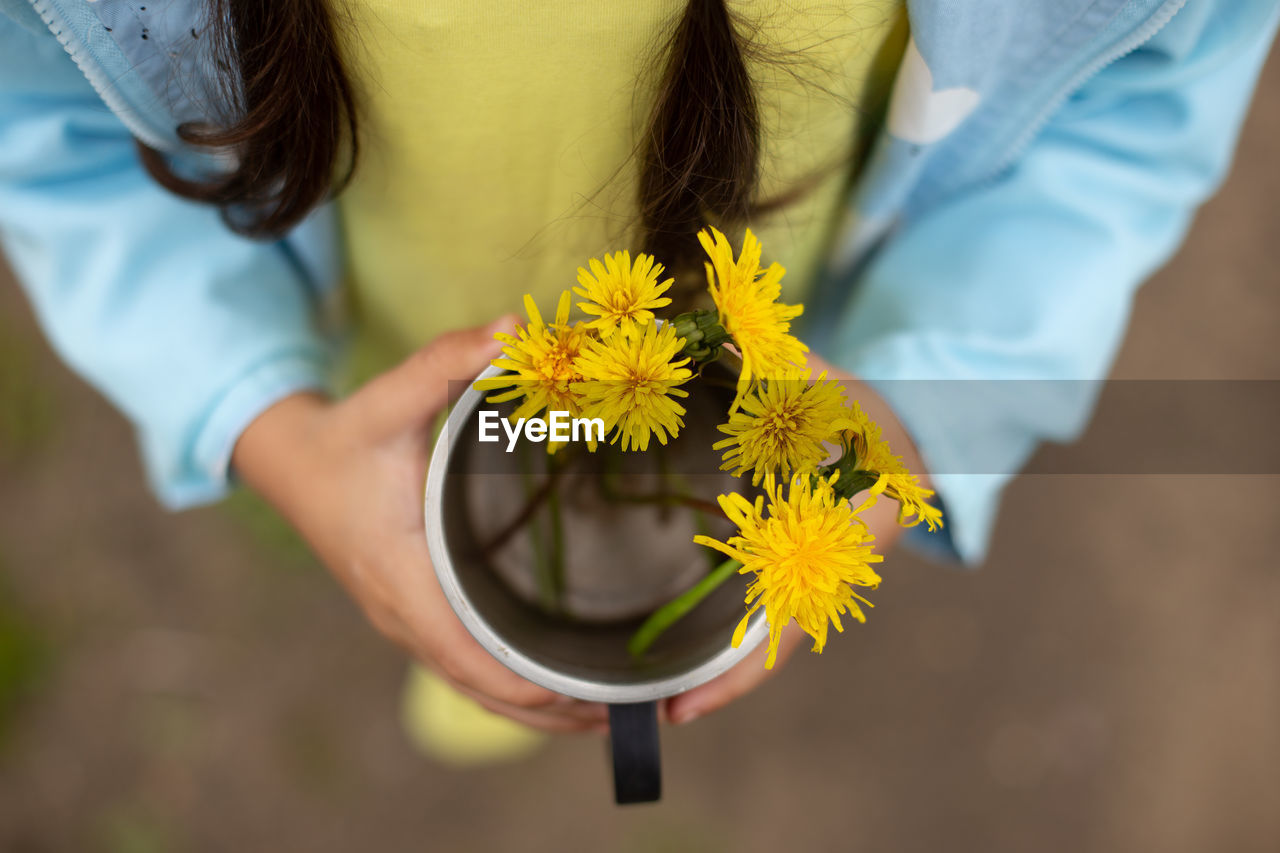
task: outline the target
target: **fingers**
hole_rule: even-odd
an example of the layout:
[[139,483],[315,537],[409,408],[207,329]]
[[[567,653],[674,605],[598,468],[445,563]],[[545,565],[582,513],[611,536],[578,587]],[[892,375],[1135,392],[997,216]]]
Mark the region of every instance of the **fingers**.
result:
[[[454,689],[475,701],[488,711],[499,714],[543,731],[569,733],[607,730],[608,709],[603,704],[585,702],[552,692],[522,679],[504,668],[490,657],[486,661],[472,662],[464,660],[465,654],[446,658],[444,665],[425,651],[404,622],[392,612],[369,612],[369,619],[380,632],[441,677]],[[478,681],[508,699],[500,699],[476,685]],[[491,664],[504,670],[501,675],[484,672]]]
[[543,731],[568,732],[607,731],[608,710],[604,704],[580,701],[540,687],[514,674],[496,661],[468,635],[465,644],[458,643],[449,655],[432,655],[398,615],[384,610],[368,611],[369,619],[379,631],[445,680],[452,688],[469,697],[486,709]]
[[763,682],[779,671],[804,638],[803,632],[791,624],[784,630],[773,669],[765,669],[764,664],[768,654],[767,642],[763,643],[730,670],[709,682],[668,700],[666,710],[667,716],[673,723],[680,724],[686,723],[719,709],[756,688]]
[[607,707],[602,704],[579,701],[534,684],[508,669],[495,659],[458,624],[460,631],[447,640],[448,649],[436,651],[429,664],[459,691],[471,697],[488,710],[547,731],[577,732],[598,729],[608,720]]
[[424,542],[413,538],[398,554],[397,564],[409,567],[424,567],[411,572],[397,600],[386,600],[386,606],[399,614],[394,618],[411,653],[457,688],[490,710],[547,730],[584,731],[602,724],[607,718],[607,708],[599,703],[580,702],[530,682],[503,665],[475,640],[456,616],[435,579]]
[[447,653],[436,656],[436,666],[447,679],[488,709],[543,728],[553,724],[564,730],[583,731],[602,725],[608,718],[607,707],[600,703],[584,702],[567,697],[532,683],[508,669],[495,659],[469,635],[453,641]]
[[417,351],[398,366],[367,383],[358,393],[366,421],[374,431],[388,434],[426,425],[500,353],[501,343],[494,338],[494,333],[511,329],[519,319],[509,314],[485,326],[444,333]]
[[[553,704],[560,695],[522,678],[500,663],[473,638],[452,610],[433,574],[428,574],[406,591],[405,599],[399,603],[401,618],[412,636],[417,656],[426,660],[448,680],[509,705],[528,708],[537,708]],[[407,551],[405,564],[423,566],[430,573],[430,562],[424,543],[414,542]]]
[[547,731],[577,732],[601,729],[608,719],[608,708],[600,703],[585,702],[562,695],[532,683],[511,671],[495,659],[464,630],[463,635],[452,640],[448,652],[436,654],[429,664],[452,685],[490,711]]
[[600,703],[591,703],[557,695],[556,700],[551,704],[533,708],[510,704],[493,698],[466,685],[445,678],[453,688],[472,699],[488,711],[505,716],[516,721],[544,731],[570,733],[598,731],[607,731],[608,708]]

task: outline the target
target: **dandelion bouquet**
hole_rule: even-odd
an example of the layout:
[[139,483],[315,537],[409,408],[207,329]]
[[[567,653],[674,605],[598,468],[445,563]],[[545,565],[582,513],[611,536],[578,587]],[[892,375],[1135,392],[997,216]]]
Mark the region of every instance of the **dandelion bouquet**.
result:
[[[713,366],[728,378],[719,440],[710,445],[739,487],[712,503],[673,491],[663,501],[718,515],[731,526],[721,538],[701,531],[692,540],[727,559],[649,614],[627,645],[637,659],[669,628],[732,577],[746,576],[745,612],[732,640],[737,647],[753,614],[762,607],[770,628],[767,667],[773,667],[783,628],[793,620],[814,639],[814,652],[823,650],[830,625],[841,631],[844,615],[865,622],[863,589],[874,589],[881,580],[872,566],[882,560],[863,514],[882,497],[899,503],[899,524],[941,526],[941,512],[928,501],[932,495],[891,451],[878,426],[838,382],[806,367],[806,348],[790,331],[803,306],[780,303],[783,268],[777,262],[761,270],[761,244],[748,230],[737,258],[726,236],[711,227],[698,235],[707,256],[708,293],[714,306],[660,319],[673,283],[653,257],[619,251],[578,270],[579,319],[571,321],[572,295],[565,290],[549,323],[530,297],[524,299],[529,321],[511,334],[500,334],[503,355],[492,363],[504,373],[477,380],[476,389],[491,393],[487,401],[515,406],[507,420],[525,423],[547,437],[549,457],[563,456],[576,435],[555,429],[563,416],[587,425],[584,448],[587,453],[658,453],[684,429],[688,396]],[[550,476],[528,506],[555,492],[555,478]],[[510,536],[532,513],[520,513],[505,533]]]

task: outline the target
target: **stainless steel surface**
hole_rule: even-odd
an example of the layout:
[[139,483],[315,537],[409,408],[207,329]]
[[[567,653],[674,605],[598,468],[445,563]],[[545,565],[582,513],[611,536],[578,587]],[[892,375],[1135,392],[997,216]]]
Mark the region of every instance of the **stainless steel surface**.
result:
[[[425,529],[435,570],[450,604],[472,635],[497,659],[528,680],[578,699],[619,703],[645,701],[681,693],[729,669],[766,638],[768,627],[761,611],[754,616],[739,649],[729,646],[733,630],[744,613],[745,579],[729,581],[663,636],[643,662],[633,661],[624,648],[640,617],[693,582],[708,566],[703,549],[692,544],[693,524],[690,512],[608,504],[590,491],[592,477],[565,475],[566,605],[573,619],[552,617],[532,605],[532,581],[515,570],[532,557],[532,545],[518,536],[499,549],[484,547],[517,513],[528,489],[521,486],[518,453],[505,454],[505,444],[482,444],[476,440],[475,412],[484,404],[483,395],[469,386],[451,413],[437,441],[426,481]],[[698,412],[697,393],[690,396],[682,445],[673,442],[674,453],[702,453],[703,459],[687,460],[679,473],[701,493],[720,491],[734,481],[717,471],[711,446],[715,418]],[[653,474],[632,470],[626,483],[655,481]],[[481,376],[496,376],[501,370],[491,366]]]

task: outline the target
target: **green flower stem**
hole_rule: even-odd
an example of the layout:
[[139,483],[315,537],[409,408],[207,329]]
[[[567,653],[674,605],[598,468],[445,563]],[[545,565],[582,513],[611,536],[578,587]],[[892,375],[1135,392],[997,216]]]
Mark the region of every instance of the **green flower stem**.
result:
[[723,562],[692,587],[651,614],[634,634],[628,643],[628,650],[633,658],[641,658],[661,635],[670,627],[689,612],[736,572],[742,565],[738,560],[730,559]]

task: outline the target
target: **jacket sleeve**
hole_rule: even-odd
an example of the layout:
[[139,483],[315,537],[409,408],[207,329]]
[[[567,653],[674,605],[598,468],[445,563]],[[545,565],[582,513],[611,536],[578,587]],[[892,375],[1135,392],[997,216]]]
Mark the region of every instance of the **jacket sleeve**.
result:
[[325,387],[330,347],[314,327],[305,267],[286,245],[254,242],[232,234],[221,222],[216,209],[183,201],[161,189],[141,168],[129,132],[104,105],[54,38],[0,15],[0,234],[5,252],[47,336],[63,359],[129,417],[135,428],[149,477],[164,505],[179,508],[214,499],[226,491],[231,447],[247,424],[273,402],[296,390]]
[[1224,3],[1188,6],[1147,45],[1105,69],[1082,86],[1054,115],[1017,162],[994,180],[946,201],[902,225],[866,267],[839,318],[833,360],[866,378],[886,397],[916,441],[948,517],[945,535],[913,530],[907,543],[973,564],[983,559],[1003,487],[1043,440],[1069,440],[1082,431],[1126,326],[1135,289],[1176,250],[1197,206],[1216,188],[1226,171],[1246,108],[1276,26],[1275,8],[1250,21]]

